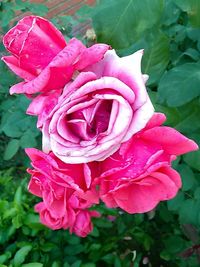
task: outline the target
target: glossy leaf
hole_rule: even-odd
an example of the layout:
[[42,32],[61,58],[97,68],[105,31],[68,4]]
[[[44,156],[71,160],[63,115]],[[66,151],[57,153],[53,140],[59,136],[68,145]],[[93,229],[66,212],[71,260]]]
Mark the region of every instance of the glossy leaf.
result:
[[128,1],[120,0],[117,1],[113,0],[108,1],[106,0],[99,1],[99,6],[97,6],[93,16],[93,23],[97,36],[98,42],[104,42],[110,44],[113,48],[118,49],[127,48],[137,40],[149,29],[159,23],[162,14],[163,8],[163,0],[154,0],[150,1],[146,0],[141,1],[139,0],[126,0]]
[[4,160],[8,160],[12,158],[17,152],[19,148],[19,140],[15,139],[12,139],[8,144],[4,153]]
[[14,267],[20,267],[23,262],[24,262],[26,257],[30,251],[31,251],[32,247],[31,245],[27,245],[23,247],[17,251],[14,257],[13,264],[14,262]]
[[200,64],[196,63],[188,63],[174,68],[167,72],[162,78],[159,84],[158,89],[158,98],[161,103],[162,103],[166,102],[168,106],[175,107],[177,107],[185,104],[200,95]]
[[145,51],[142,63],[143,63],[143,73],[148,74],[149,76],[148,85],[152,84],[158,81],[165,70],[170,58],[169,51],[169,40],[166,35],[165,35],[161,32],[155,31],[157,32],[152,33],[146,38],[146,42],[147,48],[144,47]]
[[42,267],[45,266],[41,263],[37,262],[33,262],[31,263],[23,264],[22,267]]

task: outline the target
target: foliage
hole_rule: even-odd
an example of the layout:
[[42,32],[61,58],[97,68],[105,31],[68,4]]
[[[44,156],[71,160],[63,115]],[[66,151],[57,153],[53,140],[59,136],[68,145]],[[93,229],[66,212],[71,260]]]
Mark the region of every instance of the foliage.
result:
[[[92,234],[84,239],[71,235],[66,231],[51,231],[39,224],[38,217],[31,208],[38,200],[26,192],[27,178],[19,178],[25,176],[22,165],[27,164],[24,160],[24,155],[19,147],[38,146],[39,133],[35,129],[35,118],[24,115],[29,100],[21,96],[8,96],[8,88],[17,81],[1,62],[0,64],[1,79],[0,84],[1,118],[0,129],[2,136],[0,140],[0,149],[4,156],[0,161],[0,197],[0,266],[48,267],[75,266],[89,267],[100,266],[149,266],[192,267],[199,266],[200,244],[199,236],[200,226],[200,152],[194,152],[177,159],[174,163],[174,167],[180,172],[183,182],[183,187],[175,198],[167,203],[160,204],[156,210],[144,215],[130,215],[123,213],[119,210],[110,210],[101,205],[100,210],[102,217],[94,221],[95,228]],[[149,1],[129,0],[125,1],[121,0],[98,0],[96,7],[85,7],[77,13],[76,18],[69,17],[55,18],[54,20],[62,31],[70,37],[77,26],[77,18],[82,23],[85,19],[92,18],[92,23],[98,42],[105,42],[111,45],[121,55],[127,55],[139,49],[144,49],[144,55],[142,63],[143,72],[149,74],[150,78],[147,84],[150,96],[154,104],[156,111],[164,112],[167,116],[167,125],[174,127],[189,137],[195,139],[200,146],[200,122],[199,118],[200,108],[200,38],[199,1],[193,0],[155,0]],[[17,1],[3,1],[0,5],[0,21],[4,31],[8,30],[8,23],[15,10],[30,11],[44,16],[46,10],[44,6],[38,7],[27,2]],[[116,216],[114,221],[108,219],[114,218],[108,216]],[[5,53],[1,45],[1,54]]]

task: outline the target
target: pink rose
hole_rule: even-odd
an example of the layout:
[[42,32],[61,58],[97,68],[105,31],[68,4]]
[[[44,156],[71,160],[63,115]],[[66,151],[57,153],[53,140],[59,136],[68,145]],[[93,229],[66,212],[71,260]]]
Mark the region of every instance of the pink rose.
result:
[[49,228],[53,230],[64,229],[70,228],[69,227],[71,224],[72,226],[75,220],[75,211],[74,213],[73,209],[69,210],[65,210],[65,214],[62,215],[64,216],[56,216],[52,215],[51,211],[47,208],[44,202],[41,202],[35,205],[35,211],[39,213],[40,215],[40,219],[41,223],[45,225]]
[[73,225],[70,229],[70,232],[74,232],[77,235],[82,237],[86,237],[93,229],[93,226],[91,221],[91,217],[100,217],[100,215],[98,212],[94,211],[83,210],[80,210],[76,213],[76,217]]
[[31,179],[28,188],[31,193],[39,197],[42,197],[44,201],[46,206],[50,208],[53,212],[55,206],[55,213],[59,212],[61,215],[65,211],[66,205],[67,200],[71,194],[75,194],[79,197],[93,203],[97,204],[99,200],[98,193],[96,189],[96,182],[94,178],[97,177],[99,172],[97,163],[93,162],[86,164],[79,164],[73,165],[64,163],[57,158],[51,153],[48,155],[36,149],[32,148],[27,148],[26,152],[32,162],[33,169],[28,169],[28,173],[31,173]]
[[[144,82],[145,78],[141,73],[141,60],[143,52],[139,51],[127,57],[119,58],[116,54],[114,50],[106,52],[104,59],[95,64],[88,67],[76,77],[74,81],[66,85],[63,92],[54,108],[47,118],[43,120],[43,150],[47,153],[51,151],[64,162],[69,163],[84,163],[92,161],[102,161],[119,149],[120,145],[131,138],[134,134],[143,129],[153,114],[154,110],[147,93]],[[35,109],[37,109],[37,104],[35,101]]]
[[32,165],[34,169],[28,169],[28,172],[32,175],[28,187],[29,192],[41,198],[44,201],[39,203],[35,206],[35,210],[40,213],[40,219],[43,224],[54,230],[63,228],[64,229],[69,228],[70,232],[73,232],[80,236],[85,237],[92,229],[91,217],[95,217],[99,216],[98,212],[86,210],[94,204],[98,204],[98,194],[96,190],[96,184],[93,185],[94,180],[92,174],[97,176],[98,170],[97,163],[69,165],[64,163],[55,157],[52,153],[48,155],[36,149],[26,149],[26,152],[32,161]]
[[[91,220],[92,217],[99,217],[100,215],[98,212],[94,211],[90,211],[86,209],[82,209],[80,203],[80,207],[76,205],[80,202],[79,201],[77,197],[71,196],[68,201],[67,204],[65,212],[62,216],[57,216],[50,211],[52,210],[48,208],[43,201],[35,205],[35,211],[39,213],[41,223],[45,225],[52,230],[65,229],[69,228],[69,231],[81,237],[85,237],[93,230],[93,226]],[[75,203],[75,208],[74,206]]]
[[109,45],[100,44],[94,45],[87,49],[81,42],[74,38],[67,44],[61,33],[52,23],[45,19],[37,16],[28,16],[20,20],[17,25],[7,32],[3,39],[4,45],[8,51],[12,53],[12,56],[5,56],[2,59],[14,73],[25,80],[11,87],[10,92],[11,94],[16,93],[35,94],[34,93],[60,89],[70,80],[75,70],[81,70],[89,65],[89,64],[98,62],[103,56],[105,52],[109,49]]
[[160,126],[165,119],[164,114],[155,114],[146,127],[146,128],[131,138],[128,142],[124,143],[116,153],[101,163],[102,171],[100,179],[100,197],[109,208],[119,207],[129,213],[143,213],[151,210],[161,201],[170,199],[174,197],[181,186],[181,180],[179,174],[170,167],[171,161],[175,159],[177,155],[180,155],[197,149],[198,147],[193,141],[185,137],[173,128],[162,126]]

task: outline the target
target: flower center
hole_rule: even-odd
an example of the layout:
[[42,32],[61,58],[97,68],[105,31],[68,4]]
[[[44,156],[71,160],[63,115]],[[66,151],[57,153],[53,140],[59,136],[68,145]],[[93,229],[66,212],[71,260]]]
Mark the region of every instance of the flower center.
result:
[[101,133],[105,132],[107,130],[109,122],[111,110],[112,108],[112,100],[99,100],[94,103],[88,106],[78,110],[66,116],[67,124],[70,129],[72,133],[80,138],[80,141],[85,140],[89,141],[90,140]]
[[110,100],[105,100],[97,102],[100,103],[90,124],[90,131],[96,133],[94,134],[98,134],[106,131],[108,127],[110,116],[112,105],[112,101]]

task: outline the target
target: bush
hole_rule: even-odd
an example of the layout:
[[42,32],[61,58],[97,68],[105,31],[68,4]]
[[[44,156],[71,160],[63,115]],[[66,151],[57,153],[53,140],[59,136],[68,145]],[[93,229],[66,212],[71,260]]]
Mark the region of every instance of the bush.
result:
[[[23,96],[8,96],[8,88],[17,81],[1,61],[0,66],[1,78],[0,82],[1,120],[0,129],[1,133],[0,146],[2,157],[0,161],[0,257],[0,266],[18,267],[51,267],[76,266],[86,267],[103,266],[171,266],[192,267],[199,266],[200,248],[199,232],[200,228],[200,152],[193,152],[176,160],[174,166],[182,176],[183,186],[176,198],[160,205],[148,214],[128,215],[117,209],[111,210],[102,205],[96,208],[101,212],[102,217],[94,220],[94,230],[87,238],[81,239],[62,230],[56,231],[49,230],[39,223],[39,218],[34,212],[32,206],[39,201],[34,197],[27,193],[28,178],[24,166],[28,166],[28,162],[22,150],[26,147],[38,147],[40,140],[40,134],[35,127],[36,123],[35,118],[25,115],[29,100]],[[111,1],[102,0],[94,7],[84,7],[77,13],[75,18],[69,17],[54,18],[54,22],[67,34],[67,38],[71,37],[77,25],[91,18],[98,42],[106,42],[116,49],[119,55],[127,55],[141,48],[145,49],[144,57],[142,63],[143,73],[149,74],[150,78],[147,84],[150,96],[156,110],[163,112],[168,116],[167,124],[177,129],[200,144],[200,122],[199,118],[200,108],[200,77],[199,73],[200,61],[200,6],[198,1],[178,0],[149,0]],[[3,33],[8,30],[8,23],[16,10],[30,11],[39,15],[46,15],[46,7],[42,5],[33,5],[26,1],[2,1],[0,5],[0,20]],[[85,43],[90,43],[91,39],[86,36],[82,37]],[[2,44],[0,50],[1,54],[5,54]]]

